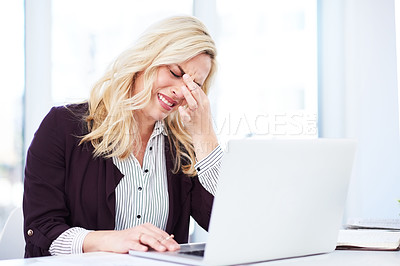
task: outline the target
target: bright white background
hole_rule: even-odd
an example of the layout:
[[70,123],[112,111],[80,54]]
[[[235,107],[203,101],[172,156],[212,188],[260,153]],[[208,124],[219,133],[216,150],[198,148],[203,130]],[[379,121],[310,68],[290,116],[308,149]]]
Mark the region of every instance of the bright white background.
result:
[[351,181],[346,214],[347,218],[400,218],[400,205],[397,201],[400,197],[400,152],[399,111],[397,73],[396,48],[395,13],[394,0],[322,0],[320,8],[319,74],[319,123],[320,135],[326,137],[349,137],[358,139],[358,152]]

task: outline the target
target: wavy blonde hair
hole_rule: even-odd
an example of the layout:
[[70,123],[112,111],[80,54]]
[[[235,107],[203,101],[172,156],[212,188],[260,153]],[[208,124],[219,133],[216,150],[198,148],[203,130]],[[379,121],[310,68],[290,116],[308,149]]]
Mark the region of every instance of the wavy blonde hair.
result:
[[[89,133],[82,137],[81,143],[90,141],[94,148],[94,157],[103,156],[107,158],[116,156],[122,159],[127,158],[132,151],[137,151],[141,144],[137,121],[134,117],[134,112],[145,107],[150,100],[152,88],[159,66],[181,63],[203,53],[209,55],[212,63],[210,72],[201,89],[207,94],[213,77],[216,71],[216,49],[215,44],[203,23],[194,17],[186,16],[178,16],[165,19],[155,24],[146,31],[131,48],[121,53],[99,81],[92,88],[89,100],[89,109],[86,117]],[[181,170],[186,174],[193,176],[197,173],[194,168],[195,155],[191,137],[182,126],[180,114],[176,111],[163,120],[168,134],[170,148],[176,149],[174,172]],[[143,81],[144,89],[137,94],[132,95],[133,86],[136,78],[139,73],[143,75]]]

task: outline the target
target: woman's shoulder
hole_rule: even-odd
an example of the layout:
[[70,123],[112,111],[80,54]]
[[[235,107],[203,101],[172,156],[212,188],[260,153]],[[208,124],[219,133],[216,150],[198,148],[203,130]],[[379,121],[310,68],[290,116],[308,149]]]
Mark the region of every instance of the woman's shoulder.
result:
[[87,112],[87,104],[81,103],[83,104],[73,104],[69,105],[52,107],[48,113],[44,118],[35,133],[32,140],[30,148],[31,152],[41,153],[46,150],[50,153],[54,147],[63,147],[69,143],[73,143],[70,145],[76,145],[82,135],[86,134],[87,130],[85,119],[85,115]]
[[83,103],[71,104],[60,106],[55,106],[51,108],[51,109],[45,118],[43,122],[46,124],[52,124],[57,127],[61,129],[62,128],[66,131],[86,131],[86,125],[85,118],[88,113],[88,102]]
[[50,112],[54,112],[62,116],[74,118],[81,118],[87,115],[88,111],[88,104],[87,102],[83,102],[81,103],[77,103],[59,106],[54,106],[51,110]]

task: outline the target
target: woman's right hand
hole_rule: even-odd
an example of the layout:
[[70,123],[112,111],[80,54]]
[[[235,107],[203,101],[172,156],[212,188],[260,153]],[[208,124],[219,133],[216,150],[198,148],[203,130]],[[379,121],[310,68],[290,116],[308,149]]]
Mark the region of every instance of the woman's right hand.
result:
[[179,244],[173,239],[173,235],[169,235],[164,231],[149,223],[148,223],[128,229],[119,231],[114,230],[106,231],[95,231],[88,233],[84,240],[83,247],[83,252],[87,252],[102,251],[120,253],[128,253],[129,250],[146,251],[150,248],[160,252],[169,251],[174,251],[180,248]]

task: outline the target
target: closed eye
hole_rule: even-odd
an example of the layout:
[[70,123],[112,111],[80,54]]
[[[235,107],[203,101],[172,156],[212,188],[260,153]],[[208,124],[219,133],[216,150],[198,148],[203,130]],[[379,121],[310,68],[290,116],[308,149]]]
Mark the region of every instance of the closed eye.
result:
[[177,78],[181,78],[182,76],[175,74],[171,69],[170,72],[173,76]]

